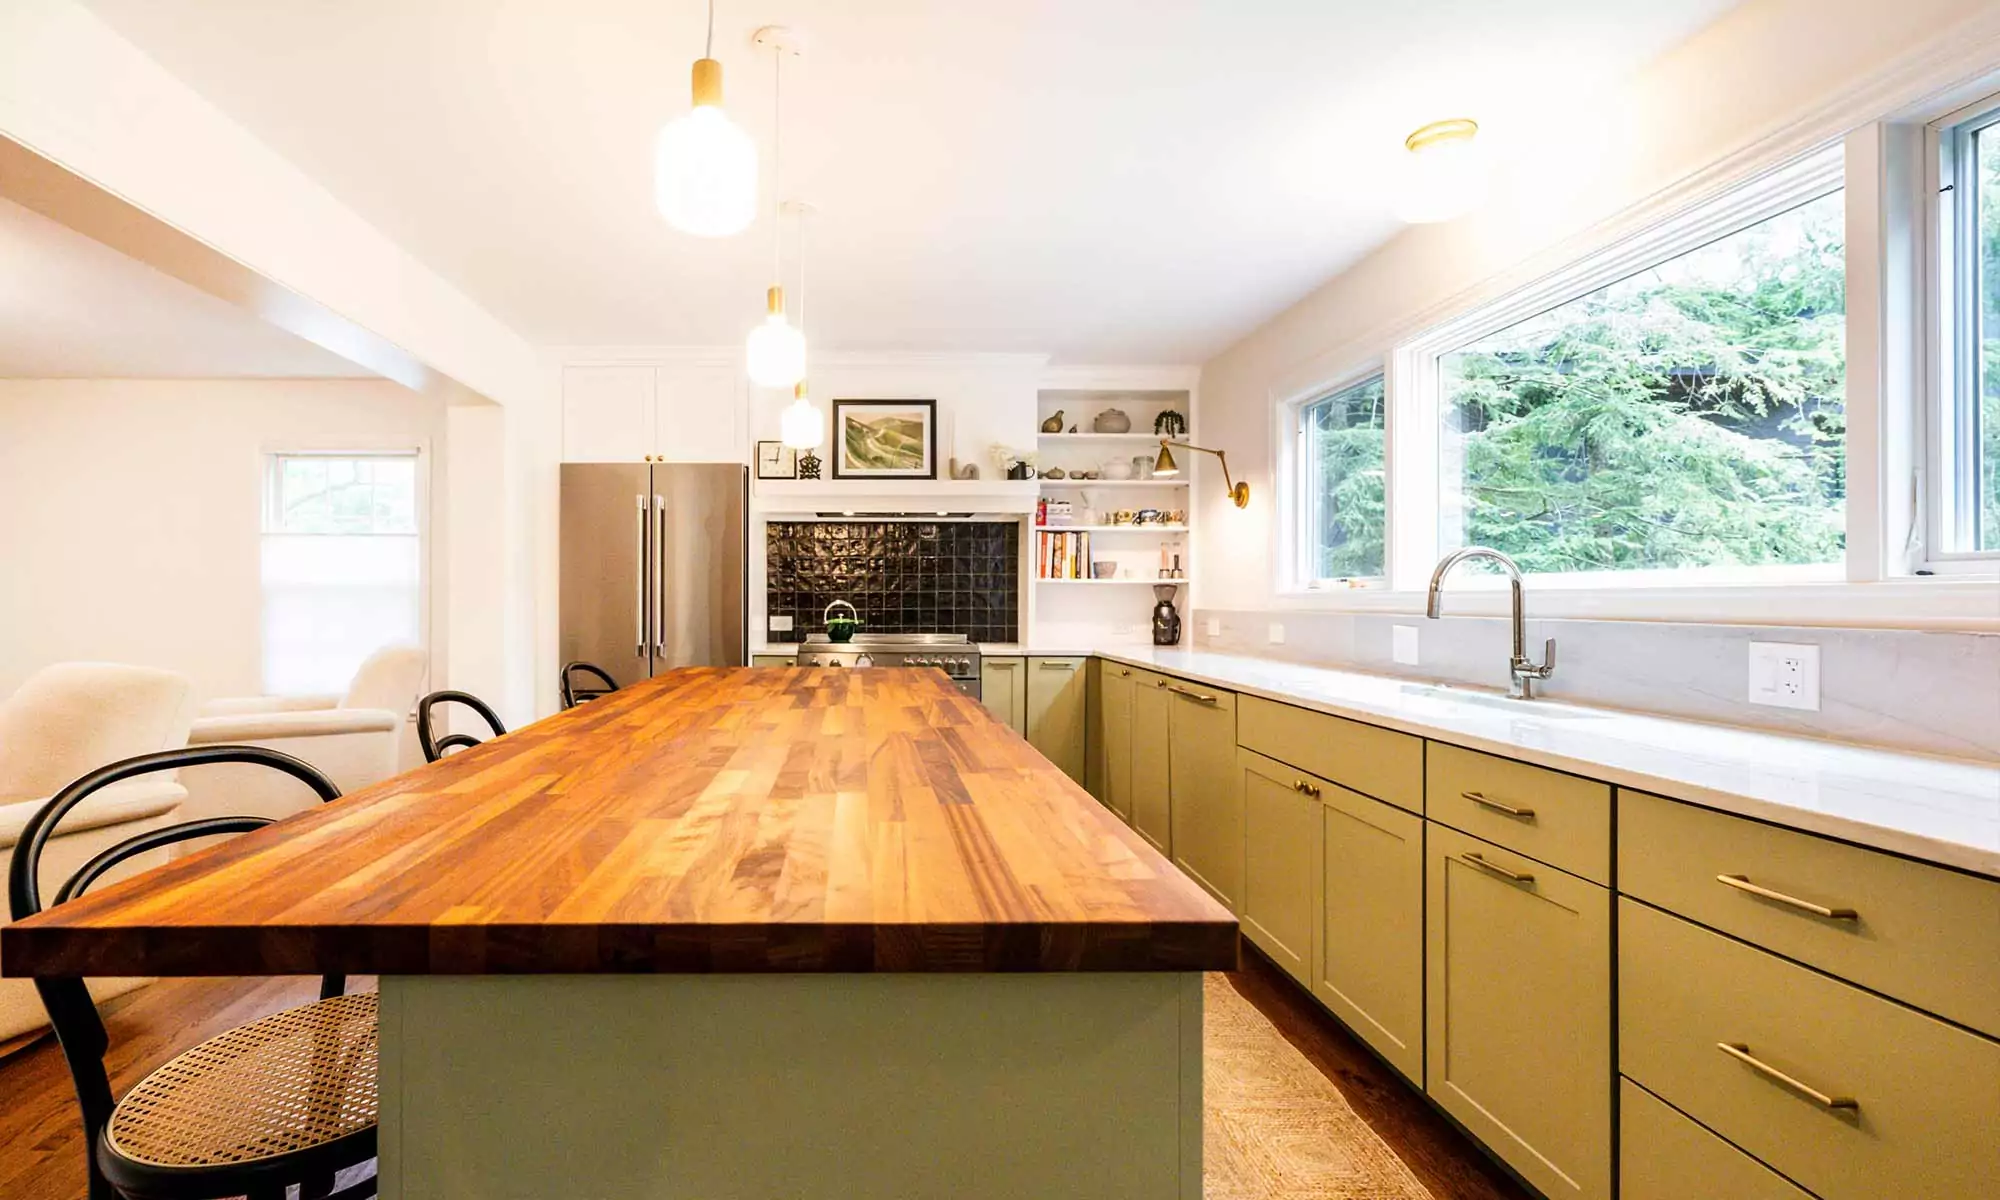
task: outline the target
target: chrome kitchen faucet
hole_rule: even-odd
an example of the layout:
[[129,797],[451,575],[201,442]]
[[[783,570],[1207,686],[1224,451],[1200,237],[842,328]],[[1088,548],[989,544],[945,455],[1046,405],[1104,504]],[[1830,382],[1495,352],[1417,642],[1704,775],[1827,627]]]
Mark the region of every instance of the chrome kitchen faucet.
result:
[[1429,582],[1426,615],[1430,619],[1440,619],[1442,588],[1445,578],[1459,563],[1472,559],[1485,558],[1497,562],[1507,573],[1510,578],[1512,643],[1510,663],[1510,696],[1524,700],[1533,698],[1533,680],[1546,679],[1552,674],[1555,655],[1555,639],[1546,640],[1543,663],[1536,665],[1526,657],[1523,591],[1523,575],[1517,563],[1507,554],[1487,547],[1473,546],[1454,550],[1439,561]]

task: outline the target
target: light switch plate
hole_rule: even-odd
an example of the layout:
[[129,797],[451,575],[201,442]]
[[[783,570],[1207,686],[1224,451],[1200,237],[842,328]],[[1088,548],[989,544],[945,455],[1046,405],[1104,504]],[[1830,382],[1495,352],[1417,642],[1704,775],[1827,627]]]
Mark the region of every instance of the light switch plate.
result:
[[793,631],[793,617],[789,615],[771,615],[768,622],[769,632],[778,633],[789,632]]
[[1279,645],[1285,643],[1285,627],[1282,623],[1273,622],[1268,625],[1268,643],[1274,645]]
[[1763,642],[1751,641],[1749,645],[1748,702],[1752,704],[1815,711],[1820,710],[1820,649],[1819,645]]
[[1214,617],[1206,618],[1206,634],[1210,637],[1216,637],[1220,635],[1221,631],[1221,622],[1219,618]]
[[1399,625],[1392,626],[1392,658],[1395,663],[1407,665],[1419,665],[1419,639],[1417,626]]

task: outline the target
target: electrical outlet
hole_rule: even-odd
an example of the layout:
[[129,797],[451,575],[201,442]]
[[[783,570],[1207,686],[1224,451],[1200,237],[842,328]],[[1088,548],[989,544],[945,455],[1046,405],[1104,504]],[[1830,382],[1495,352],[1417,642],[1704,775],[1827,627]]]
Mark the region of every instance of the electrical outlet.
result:
[[1392,627],[1392,658],[1395,663],[1407,665],[1419,665],[1418,637],[1418,627],[1398,624]]
[[1273,622],[1268,625],[1268,643],[1274,645],[1282,645],[1285,641],[1285,627],[1282,623]]
[[793,617],[789,615],[772,615],[769,619],[769,632],[778,633],[791,632],[793,628]]
[[1206,635],[1210,637],[1215,637],[1220,636],[1221,632],[1222,624],[1219,618],[1213,617],[1208,617],[1205,622],[1206,628]]
[[1748,702],[1752,704],[1816,711],[1820,710],[1820,649],[1819,645],[1759,642],[1753,641],[1749,643],[1749,669]]

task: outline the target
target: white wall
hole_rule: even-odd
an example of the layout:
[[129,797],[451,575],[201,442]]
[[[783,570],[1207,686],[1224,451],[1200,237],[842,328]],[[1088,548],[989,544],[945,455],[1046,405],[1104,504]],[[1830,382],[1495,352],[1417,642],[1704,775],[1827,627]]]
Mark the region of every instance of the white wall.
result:
[[8,583],[0,592],[0,695],[41,666],[67,659],[110,660],[166,667],[190,676],[201,698],[261,693],[259,554],[264,453],[278,449],[423,447],[429,464],[431,629],[436,679],[450,635],[448,586],[450,477],[445,404],[380,380],[0,380],[0,557]]
[[[1202,515],[1196,537],[1197,592],[1205,608],[1255,610],[1274,604],[1273,404],[1380,362],[1392,343],[1466,306],[1505,277],[1531,275],[1604,236],[1618,212],[1682,184],[1729,156],[1796,138],[1834,106],[1855,115],[1831,137],[1888,111],[1868,111],[1870,82],[1994,32],[1995,5],[1984,0],[1751,0],[1605,96],[1579,97],[1570,121],[1537,145],[1517,144],[1489,202],[1473,215],[1450,224],[1411,228],[1203,366],[1201,427],[1254,489],[1251,508],[1236,511],[1209,480],[1195,488]],[[1883,95],[1883,105],[1907,103],[1915,97]]]

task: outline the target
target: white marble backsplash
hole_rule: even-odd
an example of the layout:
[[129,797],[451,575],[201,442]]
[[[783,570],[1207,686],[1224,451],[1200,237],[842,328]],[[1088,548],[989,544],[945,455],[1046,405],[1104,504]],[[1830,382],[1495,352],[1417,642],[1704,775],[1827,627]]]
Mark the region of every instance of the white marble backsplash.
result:
[[[1529,620],[1529,656],[1539,660],[1544,639],[1557,639],[1557,670],[1538,690],[1553,699],[1985,761],[2000,760],[2000,633],[1680,624],[1618,621]],[[1499,618],[1390,616],[1272,611],[1196,610],[1190,623],[1195,648],[1501,689],[1507,686],[1508,622]],[[1821,648],[1821,709],[1815,712],[1748,704],[1748,644],[1752,640],[1815,644]],[[1413,667],[1392,661],[1392,628],[1411,625],[1418,630],[1419,663]],[[1272,623],[1284,625],[1284,644],[1269,643]],[[1221,622],[1216,636],[1206,632],[1211,617]]]

